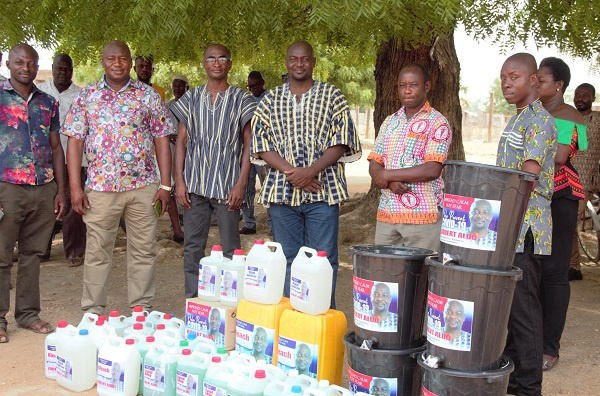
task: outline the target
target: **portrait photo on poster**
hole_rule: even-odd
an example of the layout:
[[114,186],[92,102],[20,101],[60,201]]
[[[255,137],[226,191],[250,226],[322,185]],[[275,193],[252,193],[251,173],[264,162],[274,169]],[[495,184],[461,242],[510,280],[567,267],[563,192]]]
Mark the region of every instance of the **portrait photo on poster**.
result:
[[428,294],[427,315],[427,341],[432,344],[448,349],[463,351],[471,351],[472,337],[474,302],[442,297],[429,292]]
[[382,332],[393,332],[397,331],[398,325],[398,283],[383,282],[368,280],[353,276],[354,321],[357,326],[364,329]]

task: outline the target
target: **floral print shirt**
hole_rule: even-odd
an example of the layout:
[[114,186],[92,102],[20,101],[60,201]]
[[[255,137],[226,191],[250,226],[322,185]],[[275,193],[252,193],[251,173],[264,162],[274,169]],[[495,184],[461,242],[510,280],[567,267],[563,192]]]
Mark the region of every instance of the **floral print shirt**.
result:
[[518,114],[512,117],[503,133],[499,142],[496,165],[507,168],[521,170],[523,163],[529,160],[534,160],[540,165],[541,169],[538,180],[530,196],[527,209],[521,229],[517,249],[518,254],[524,251],[524,241],[527,230],[531,228],[534,239],[534,254],[551,255],[552,237],[551,201],[554,188],[554,161],[557,148],[557,128],[553,117],[543,107],[539,101],[534,101]]
[[25,100],[12,86],[9,80],[0,81],[0,181],[13,184],[28,185],[42,185],[51,182],[54,178],[52,159],[52,150],[50,144],[50,132],[59,132],[59,110],[58,103],[49,95],[43,92],[34,86],[31,95]]
[[110,88],[103,79],[82,89],[68,112],[61,130],[63,135],[85,141],[85,152],[89,165],[86,186],[96,191],[119,192],[141,188],[157,181],[154,140],[172,133],[172,124],[166,108],[158,93],[151,87],[133,79],[118,92]]

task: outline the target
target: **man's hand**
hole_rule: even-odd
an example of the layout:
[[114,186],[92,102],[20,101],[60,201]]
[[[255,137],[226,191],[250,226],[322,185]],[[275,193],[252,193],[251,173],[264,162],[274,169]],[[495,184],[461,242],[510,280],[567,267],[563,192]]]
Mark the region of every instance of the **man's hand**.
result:
[[168,208],[171,196],[170,197],[170,192],[165,190],[161,188],[159,188],[155,195],[154,199],[152,203],[153,207],[158,199],[162,202],[162,206],[161,217],[168,209]]
[[89,201],[83,189],[79,188],[70,190],[72,207],[75,212],[83,216],[86,215],[85,209],[90,209]]
[[244,201],[246,190],[246,184],[238,182],[234,185],[229,194],[227,198],[226,203],[228,206],[228,211],[235,211],[240,209]]
[[309,185],[304,187],[303,190],[312,193],[318,193],[322,188],[322,186],[321,182],[316,179],[313,179]]
[[178,203],[182,206],[187,209],[191,208],[190,202],[191,203],[187,187],[182,179],[178,181],[176,181],[175,188],[175,195],[177,203]]
[[410,190],[404,183],[400,182],[390,182],[387,188],[391,190],[394,193],[400,195],[410,191]]
[[386,177],[386,170],[382,168],[376,168],[371,171],[371,175],[373,182],[377,187],[381,189],[385,189],[388,188],[389,183]]
[[64,191],[65,190],[59,189],[55,197],[54,202],[54,212],[56,215],[56,220],[60,219],[64,213],[66,208],[66,197]]
[[312,184],[314,185],[313,181],[319,183],[320,188],[320,183],[315,178],[315,174],[310,167],[295,167],[290,170],[283,172],[287,177],[287,181],[295,187],[298,188],[304,189]]

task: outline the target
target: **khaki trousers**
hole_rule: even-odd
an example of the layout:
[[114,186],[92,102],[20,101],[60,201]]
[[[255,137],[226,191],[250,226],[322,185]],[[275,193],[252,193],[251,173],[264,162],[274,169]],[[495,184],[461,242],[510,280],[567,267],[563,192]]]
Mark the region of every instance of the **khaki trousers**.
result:
[[377,221],[376,226],[375,243],[383,245],[392,245],[422,248],[432,250],[436,252],[440,252],[440,239],[442,220],[442,215],[440,214],[436,222],[429,224],[394,224]]
[[123,215],[127,229],[127,268],[128,300],[131,307],[139,305],[148,310],[152,308],[150,301],[155,295],[156,256],[157,252],[156,241],[157,217],[151,204],[157,190],[157,184],[151,184],[145,187],[125,192],[100,192],[86,188],[90,208],[83,218],[87,226],[87,239],[84,265],[82,310],[102,315],[107,305],[107,295],[106,284],[112,263],[113,252],[120,219]]

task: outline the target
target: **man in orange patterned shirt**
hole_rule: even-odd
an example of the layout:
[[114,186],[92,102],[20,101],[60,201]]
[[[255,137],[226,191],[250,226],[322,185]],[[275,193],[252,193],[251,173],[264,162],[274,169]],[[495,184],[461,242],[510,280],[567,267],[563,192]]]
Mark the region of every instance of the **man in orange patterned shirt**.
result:
[[369,172],[376,186],[383,189],[378,209],[375,242],[379,244],[419,247],[438,251],[442,218],[440,211],[443,201],[443,182],[441,178],[442,162],[446,160],[452,134],[449,124],[445,117],[429,105],[427,97],[431,84],[427,71],[422,65],[410,64],[400,70],[398,82],[399,95],[402,106],[397,112],[387,117],[382,125],[373,150],[369,156]]

